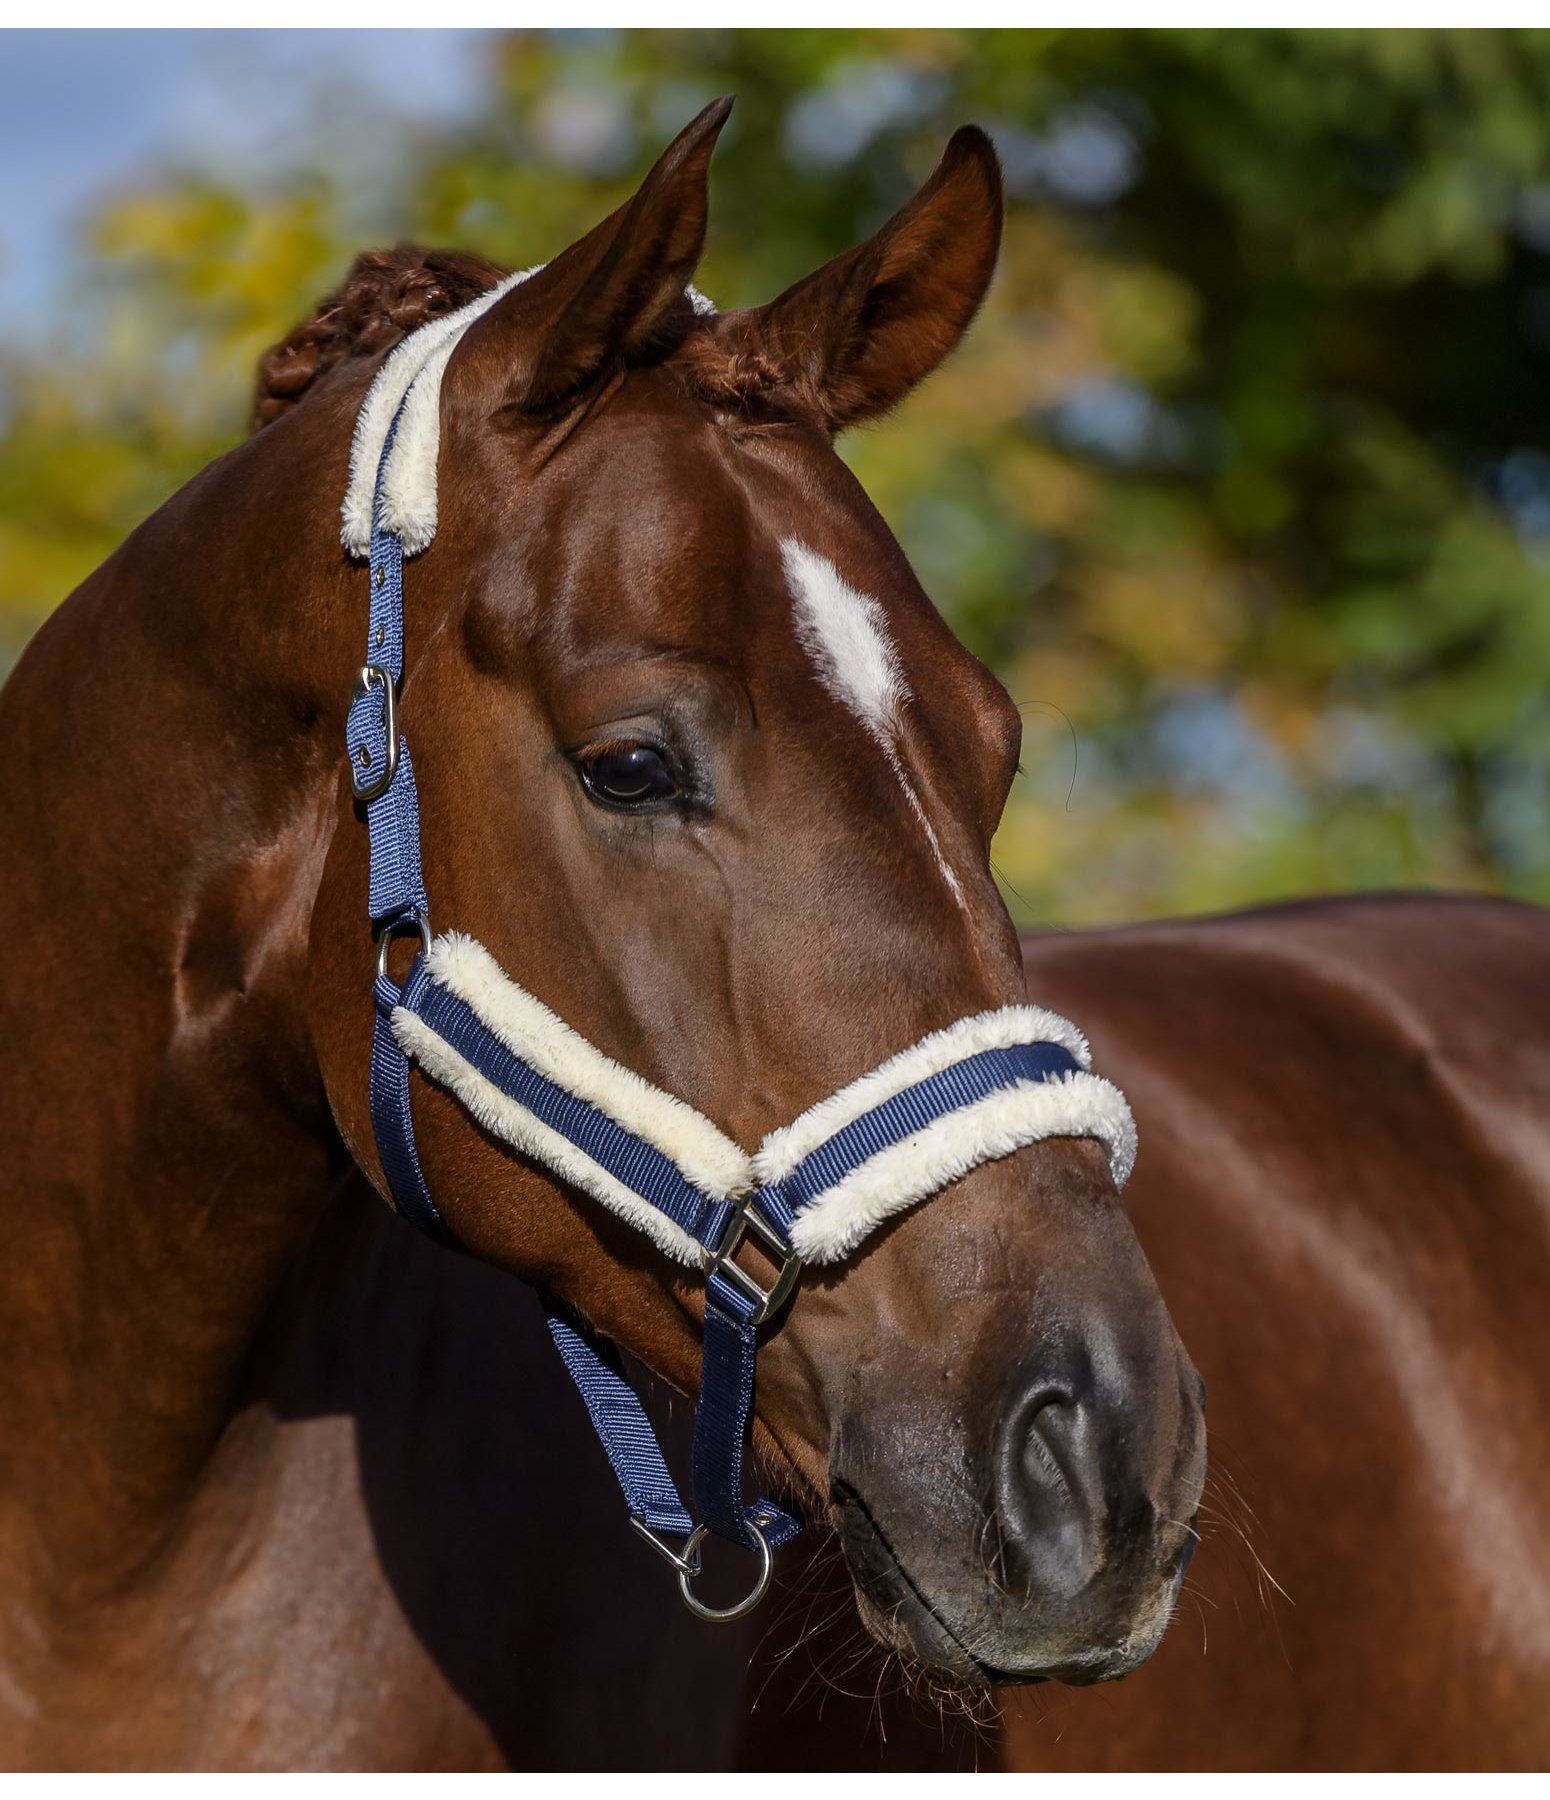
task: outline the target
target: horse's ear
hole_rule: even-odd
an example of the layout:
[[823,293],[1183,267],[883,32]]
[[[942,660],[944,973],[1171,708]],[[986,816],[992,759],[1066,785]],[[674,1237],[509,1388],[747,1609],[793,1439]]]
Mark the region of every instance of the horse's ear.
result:
[[448,376],[456,391],[494,399],[494,410],[510,409],[539,415],[551,413],[578,394],[608,368],[670,339],[693,313],[685,293],[703,250],[708,210],[707,182],[710,157],[734,101],[727,96],[706,107],[667,148],[631,199],[581,239],[509,293],[469,329],[454,356]]
[[727,335],[753,341],[794,368],[832,431],[879,416],[893,406],[942,361],[962,337],[987,291],[999,249],[1003,210],[1000,165],[991,141],[983,131],[970,125],[955,132],[937,168],[916,195],[865,242],[799,282],[767,306],[727,319]]

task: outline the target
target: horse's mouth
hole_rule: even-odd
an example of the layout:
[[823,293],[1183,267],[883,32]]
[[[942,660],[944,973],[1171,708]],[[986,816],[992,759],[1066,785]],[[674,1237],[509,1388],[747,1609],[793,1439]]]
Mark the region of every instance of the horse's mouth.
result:
[[988,1662],[969,1650],[930,1599],[918,1587],[862,1497],[846,1483],[836,1480],[831,1487],[831,1499],[846,1560],[856,1587],[863,1621],[877,1638],[909,1664],[927,1669],[935,1680],[974,1691],[991,1686],[1032,1685],[1051,1679],[1091,1681],[1096,1675],[1009,1671]]
[[856,1589],[863,1622],[877,1639],[908,1661],[928,1667],[936,1677],[964,1687],[982,1687],[996,1678],[970,1652],[913,1581],[861,1495],[842,1480],[831,1483],[831,1504],[847,1565]]
[[936,1681],[968,1690],[1058,1682],[1070,1686],[1087,1686],[1123,1676],[1138,1659],[1122,1650],[1093,1649],[1047,1665],[1022,1668],[1003,1666],[970,1650],[937,1607],[919,1588],[860,1493],[838,1478],[831,1483],[831,1505],[864,1624],[879,1641],[909,1664],[925,1669]]

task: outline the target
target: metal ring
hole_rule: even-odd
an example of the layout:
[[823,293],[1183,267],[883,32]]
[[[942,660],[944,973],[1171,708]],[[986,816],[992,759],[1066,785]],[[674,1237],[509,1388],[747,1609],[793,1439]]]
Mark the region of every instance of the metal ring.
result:
[[412,926],[417,929],[421,940],[422,952],[428,955],[432,944],[431,932],[427,919],[418,913],[412,916],[393,921],[380,928],[377,937],[376,975],[379,980],[386,975],[389,948],[394,936]]
[[[700,1619],[713,1623],[731,1622],[747,1615],[757,1607],[768,1588],[773,1566],[773,1556],[769,1543],[757,1523],[751,1518],[745,1521],[756,1540],[760,1559],[760,1569],[755,1586],[744,1599],[727,1609],[717,1609],[706,1606],[696,1598],[692,1590],[690,1574],[681,1568],[678,1577],[680,1593],[686,1607]],[[699,1548],[709,1531],[708,1525],[700,1524],[694,1530],[684,1546],[682,1556],[685,1563],[696,1563]]]

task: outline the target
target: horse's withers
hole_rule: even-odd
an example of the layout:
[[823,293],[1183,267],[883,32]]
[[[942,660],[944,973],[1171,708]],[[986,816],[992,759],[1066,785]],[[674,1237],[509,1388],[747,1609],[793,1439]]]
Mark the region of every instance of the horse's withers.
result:
[[[983,139],[962,133],[927,188],[870,243],[761,311],[712,319],[683,298],[704,231],[706,162],[723,114],[712,109],[673,146],[627,209],[491,306],[450,356],[439,408],[439,533],[416,568],[401,711],[414,741],[433,903],[584,1035],[747,1142],[954,1018],[1022,1000],[1014,938],[988,873],[986,848],[1016,756],[1016,710],[929,608],[895,543],[831,451],[832,431],[888,407],[957,341],[988,282],[1000,221],[994,159]],[[1201,1479],[1201,1429],[1193,1379],[1100,1163],[1069,1139],[1000,1156],[880,1230],[850,1265],[812,1279],[761,1360],[760,1434],[812,1499],[833,1508],[873,1630],[927,1664],[964,1679],[1093,1678],[1131,1666],[1164,1624]],[[444,1092],[415,1085],[421,1156],[439,1207],[469,1248],[546,1285],[685,1389],[698,1377],[700,1288],[593,1205],[475,1129]],[[337,833],[314,920],[314,1025],[335,1113],[363,1166],[376,1166],[364,1112],[359,833]]]

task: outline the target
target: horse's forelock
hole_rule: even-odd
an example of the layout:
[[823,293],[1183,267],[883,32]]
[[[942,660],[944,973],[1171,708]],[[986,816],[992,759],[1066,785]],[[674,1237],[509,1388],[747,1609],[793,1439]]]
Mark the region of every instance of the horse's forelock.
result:
[[259,363],[250,427],[255,432],[298,404],[325,372],[347,356],[378,354],[437,316],[453,312],[496,284],[507,272],[478,256],[401,245],[391,249],[365,252],[358,256],[342,284],[319,303],[311,316],[264,354]]
[[750,414],[766,410],[783,414],[802,409],[798,372],[782,357],[725,339],[710,325],[693,332],[670,363],[694,397],[717,411]]

